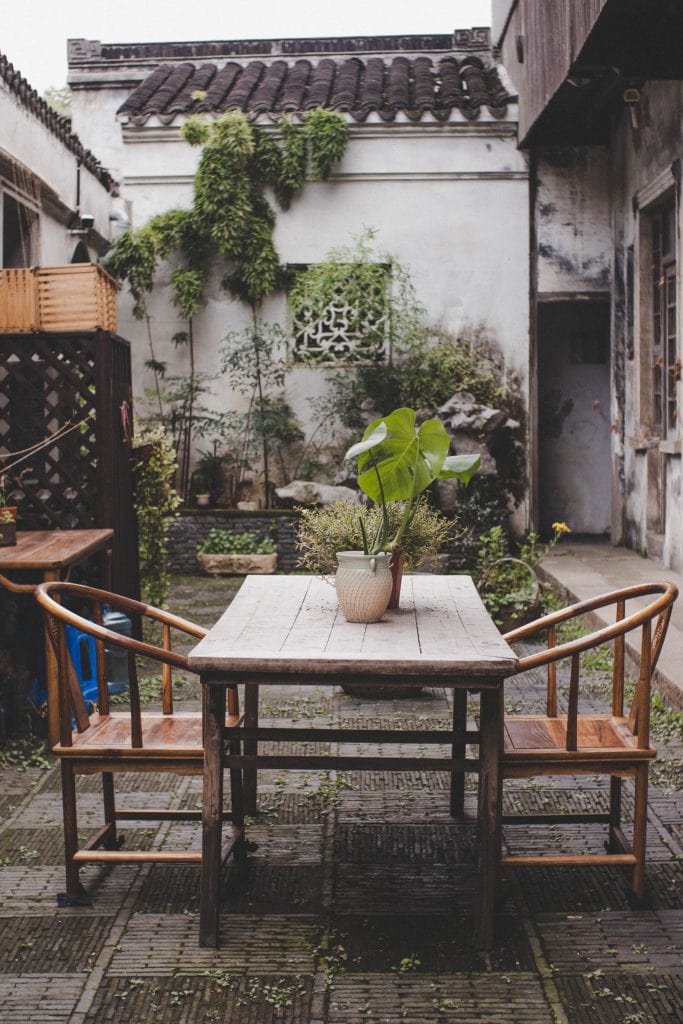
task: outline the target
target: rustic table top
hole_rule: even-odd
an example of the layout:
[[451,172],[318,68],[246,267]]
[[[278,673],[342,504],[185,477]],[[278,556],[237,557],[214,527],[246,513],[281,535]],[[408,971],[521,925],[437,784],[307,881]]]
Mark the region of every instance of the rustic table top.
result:
[[113,529],[76,529],[70,530],[17,531],[17,544],[0,548],[0,571],[11,570],[43,570],[60,569],[79,561],[106,546],[113,538]]
[[470,576],[407,575],[403,578],[400,609],[387,611],[381,622],[369,624],[347,623],[339,609],[333,582],[313,576],[249,576],[220,620],[189,655],[190,668],[204,673],[210,683],[212,674],[222,677],[242,673],[283,673],[283,682],[298,682],[303,675],[320,676],[348,673],[383,676],[438,675],[443,686],[464,676],[500,679],[514,672],[518,660],[500,634],[483,605]]

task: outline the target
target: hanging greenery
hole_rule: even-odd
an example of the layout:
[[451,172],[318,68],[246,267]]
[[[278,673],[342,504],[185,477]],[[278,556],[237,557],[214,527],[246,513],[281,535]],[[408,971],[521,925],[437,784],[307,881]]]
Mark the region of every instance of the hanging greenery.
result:
[[303,125],[296,125],[286,118],[279,120],[277,137],[248,122],[240,112],[233,111],[211,123],[199,117],[191,118],[183,125],[182,136],[189,145],[203,147],[194,182],[192,205],[189,210],[173,209],[155,217],[139,230],[125,232],[115,243],[107,259],[107,269],[128,283],[135,302],[134,314],[141,319],[147,316],[145,297],[153,288],[154,274],[159,261],[177,252],[183,262],[173,275],[174,303],[182,315],[190,319],[201,307],[212,250],[233,266],[223,283],[234,294],[255,308],[283,281],[283,273],[273,239],[276,216],[265,191],[271,189],[280,208],[287,209],[295,195],[303,189],[308,162],[314,180],[325,180],[344,152],[348,139],[348,125],[343,115],[318,108],[309,112]]

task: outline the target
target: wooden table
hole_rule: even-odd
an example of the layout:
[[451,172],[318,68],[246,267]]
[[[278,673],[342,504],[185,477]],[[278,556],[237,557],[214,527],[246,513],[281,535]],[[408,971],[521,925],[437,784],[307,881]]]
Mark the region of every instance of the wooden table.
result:
[[[113,529],[76,529],[71,530],[17,531],[17,545],[0,548],[0,584],[14,592],[32,592],[35,584],[21,584],[8,579],[4,574],[11,571],[27,571],[40,572],[43,581],[61,580],[65,571],[96,553],[103,552],[107,555],[106,579],[109,580],[109,564],[113,534]],[[59,740],[57,665],[52,648],[46,633],[45,640],[48,742],[51,749]]]
[[[491,946],[501,843],[501,785],[499,765],[503,736],[503,687],[505,678],[516,670],[517,660],[488,615],[469,576],[405,576],[399,609],[387,612],[382,622],[367,625],[347,623],[339,610],[332,584],[311,576],[248,577],[227,611],[189,656],[190,667],[200,672],[204,690],[204,746],[203,837],[200,906],[200,946],[219,945],[219,878],[221,863],[223,767],[245,772],[247,813],[253,813],[257,768],[428,770],[450,771],[453,782],[451,810],[461,813],[464,770],[479,770],[479,897],[477,942],[481,949]],[[354,683],[414,686],[419,682],[454,690],[453,729],[409,731],[298,727],[265,728],[258,725],[258,688],[260,684],[299,685]],[[309,742],[421,744],[448,744],[449,757],[276,754],[259,754],[258,741],[300,741]],[[238,729],[224,729],[226,685],[245,683],[245,719]],[[467,689],[480,693],[480,729],[475,732],[466,730]],[[479,760],[465,759],[465,743],[479,743]],[[242,740],[243,752],[233,753],[236,739]]]

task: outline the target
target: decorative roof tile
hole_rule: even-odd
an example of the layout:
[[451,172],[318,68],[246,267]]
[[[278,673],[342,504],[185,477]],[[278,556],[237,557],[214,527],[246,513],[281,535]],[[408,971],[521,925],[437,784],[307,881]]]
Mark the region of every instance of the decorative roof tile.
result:
[[116,192],[116,183],[110,174],[100,163],[91,151],[84,147],[79,138],[71,129],[72,124],[71,119],[55,111],[14,67],[4,55],[0,53],[0,79],[23,107],[29,110],[53,135],[57,137],[68,150],[73,153],[86,169],[90,171],[109,192]]
[[[215,63],[164,64],[152,71],[119,108],[119,113],[129,115],[135,123],[143,124],[154,114],[167,124],[177,115],[238,110],[253,118],[263,114],[278,117],[284,113],[303,112],[319,106],[347,113],[356,121],[364,121],[372,111],[388,122],[400,112],[415,120],[428,113],[441,120],[447,120],[454,109],[468,119],[476,119],[484,107],[497,117],[504,117],[508,102],[515,98],[507,93],[495,67],[485,65],[477,55],[469,54],[459,59],[450,55],[435,62],[429,56],[357,57],[326,57],[316,62],[301,58],[293,63],[280,59],[270,62],[262,60],[231,61],[219,68]],[[207,95],[199,99],[194,96],[197,90]]]

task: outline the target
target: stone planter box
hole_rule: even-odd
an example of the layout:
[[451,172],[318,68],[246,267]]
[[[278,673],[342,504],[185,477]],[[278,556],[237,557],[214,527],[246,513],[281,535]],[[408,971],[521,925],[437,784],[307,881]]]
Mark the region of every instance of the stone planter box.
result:
[[272,574],[276,571],[277,554],[207,554],[197,553],[197,559],[203,571],[213,575],[236,575],[240,576],[250,574]]

